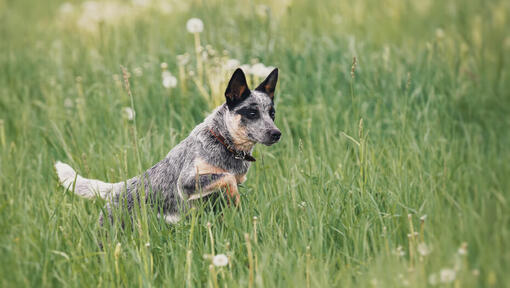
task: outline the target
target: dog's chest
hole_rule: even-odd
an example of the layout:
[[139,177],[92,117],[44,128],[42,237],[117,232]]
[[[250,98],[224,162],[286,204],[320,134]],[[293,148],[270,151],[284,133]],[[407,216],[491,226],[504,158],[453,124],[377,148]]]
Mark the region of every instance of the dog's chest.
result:
[[250,165],[243,165],[239,167],[235,167],[234,169],[226,169],[216,165],[211,164],[200,158],[195,160],[195,167],[196,171],[199,175],[210,174],[216,174],[229,173],[234,175],[236,179],[237,184],[243,184],[246,180],[246,176],[249,166]]

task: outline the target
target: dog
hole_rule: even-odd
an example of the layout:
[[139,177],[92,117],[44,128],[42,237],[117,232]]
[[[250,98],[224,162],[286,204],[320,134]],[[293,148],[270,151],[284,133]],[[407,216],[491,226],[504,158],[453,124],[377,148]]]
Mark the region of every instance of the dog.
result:
[[[237,206],[241,202],[237,186],[246,181],[246,175],[254,159],[252,153],[255,143],[261,143],[269,146],[279,142],[282,133],[275,125],[274,93],[278,78],[278,68],[274,69],[260,85],[252,91],[248,87],[245,75],[239,67],[233,74],[225,91],[225,102],[214,110],[203,122],[196,126],[186,138],[172,149],[165,158],[140,175],[125,181],[116,183],[106,183],[99,180],[84,178],[76,173],[71,166],[58,161],[54,164],[60,182],[63,187],[74,191],[77,195],[87,198],[100,197],[108,200],[105,210],[113,223],[112,207],[127,207],[129,211],[140,201],[141,195],[145,195],[145,200],[152,208],[158,202],[158,217],[163,217],[166,222],[172,224],[178,222],[184,213],[194,206],[196,201],[217,193],[225,192],[228,200]],[[103,225],[105,213],[101,212],[99,223]]]

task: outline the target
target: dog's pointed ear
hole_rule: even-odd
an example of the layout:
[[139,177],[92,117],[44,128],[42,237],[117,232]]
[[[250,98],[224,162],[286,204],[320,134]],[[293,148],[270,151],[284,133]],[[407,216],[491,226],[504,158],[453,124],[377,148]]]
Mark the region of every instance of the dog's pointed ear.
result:
[[274,93],[278,78],[278,68],[275,68],[267,77],[255,90],[258,91],[268,94],[271,99],[274,99]]
[[226,102],[229,108],[232,108],[247,98],[251,93],[248,87],[246,80],[245,75],[242,70],[238,67],[233,74],[229,82],[225,92]]

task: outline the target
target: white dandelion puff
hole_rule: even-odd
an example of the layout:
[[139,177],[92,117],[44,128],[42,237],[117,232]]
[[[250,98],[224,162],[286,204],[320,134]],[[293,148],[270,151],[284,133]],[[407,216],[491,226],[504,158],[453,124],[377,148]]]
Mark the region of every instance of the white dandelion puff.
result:
[[70,14],[74,12],[74,7],[71,3],[67,2],[66,2],[62,4],[61,4],[59,8],[59,13],[62,15],[66,15]]
[[459,255],[463,256],[467,254],[467,242],[463,242],[465,243],[462,243],[457,252],[458,252]]
[[190,59],[190,55],[187,53],[181,55],[177,55],[177,61],[179,66],[184,66],[188,63]]
[[222,267],[227,265],[228,263],[228,257],[224,254],[217,254],[219,255],[215,255],[212,261],[214,266],[218,267]]
[[235,59],[228,59],[225,63],[224,68],[227,70],[233,70],[240,66],[240,64],[239,60]]
[[64,107],[67,108],[71,108],[73,107],[73,103],[72,99],[68,98],[67,97],[64,101]]
[[132,120],[135,118],[135,111],[130,107],[124,107],[122,110],[123,116],[129,120],[131,121]]
[[395,250],[394,253],[396,255],[400,257],[406,256],[405,255],[405,251],[404,251],[402,246],[398,246]]
[[456,273],[455,270],[446,268],[440,271],[440,276],[439,276],[441,284],[442,283],[450,283],[454,281],[456,277]]
[[423,243],[419,243],[417,248],[420,255],[423,256],[427,256],[431,251],[430,247],[425,243],[421,242]]
[[159,11],[163,14],[170,14],[172,12],[173,8],[171,4],[167,2],[161,2],[159,6]]
[[248,74],[252,74],[251,70],[251,66],[248,64],[244,64],[240,66],[240,68],[244,73]]
[[135,76],[140,77],[143,75],[143,71],[141,67],[137,67],[133,69]]
[[430,274],[428,278],[428,281],[430,285],[434,286],[438,284],[438,281],[437,274],[433,273],[434,274]]
[[149,0],[132,0],[132,3],[136,6],[144,7],[148,7],[151,3],[151,1]]
[[175,88],[177,85],[177,78],[172,75],[169,71],[163,71],[162,74],[162,83],[165,88]]
[[267,76],[266,72],[267,70],[266,66],[262,63],[255,63],[251,68],[251,72],[254,76],[259,77],[263,77]]
[[187,31],[191,33],[200,33],[203,31],[204,25],[202,20],[198,18],[192,18],[188,20],[186,24]]

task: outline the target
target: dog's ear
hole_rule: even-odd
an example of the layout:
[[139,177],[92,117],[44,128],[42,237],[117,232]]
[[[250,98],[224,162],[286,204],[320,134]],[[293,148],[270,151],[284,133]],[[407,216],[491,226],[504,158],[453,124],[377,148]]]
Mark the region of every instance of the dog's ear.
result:
[[263,92],[269,95],[269,96],[272,100],[274,97],[274,93],[278,78],[278,68],[275,68],[267,77],[255,90],[258,91]]
[[229,108],[232,108],[247,98],[251,93],[248,87],[246,80],[245,75],[242,70],[240,68],[236,69],[229,82],[225,92],[226,102]]

